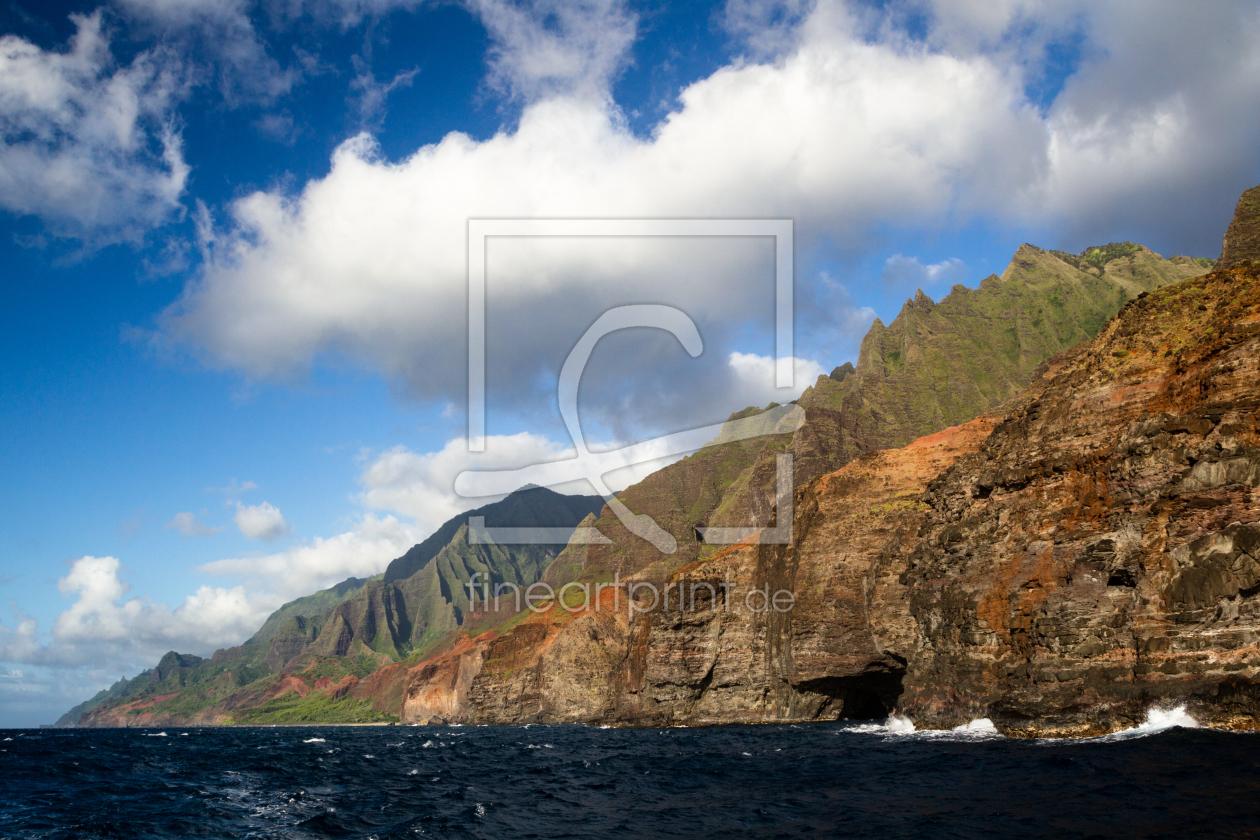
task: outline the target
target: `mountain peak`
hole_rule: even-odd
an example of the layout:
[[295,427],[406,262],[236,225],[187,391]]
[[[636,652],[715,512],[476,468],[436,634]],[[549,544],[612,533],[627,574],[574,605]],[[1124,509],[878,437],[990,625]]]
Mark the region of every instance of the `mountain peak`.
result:
[[1215,266],[1215,270],[1224,270],[1246,262],[1260,261],[1260,186],[1256,186],[1242,193],[1236,207],[1235,213],[1224,237],[1221,256]]

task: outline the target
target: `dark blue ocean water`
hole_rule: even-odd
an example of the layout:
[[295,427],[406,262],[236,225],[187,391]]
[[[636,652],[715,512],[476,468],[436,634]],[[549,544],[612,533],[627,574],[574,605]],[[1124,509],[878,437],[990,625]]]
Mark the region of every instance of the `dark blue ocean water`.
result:
[[0,730],[0,836],[27,838],[352,838],[853,837],[901,838],[1250,837],[1260,836],[1260,736],[1189,729],[1090,741],[1018,741],[980,734],[894,735],[879,726],[814,725],[659,729],[602,729],[571,726],[495,727],[343,727],[126,730]]

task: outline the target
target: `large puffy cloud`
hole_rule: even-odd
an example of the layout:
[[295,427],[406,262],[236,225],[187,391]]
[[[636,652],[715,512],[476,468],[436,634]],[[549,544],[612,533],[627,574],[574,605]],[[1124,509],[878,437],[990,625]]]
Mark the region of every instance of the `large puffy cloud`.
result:
[[[465,220],[488,217],[793,217],[797,221],[799,276],[813,284],[811,260],[839,250],[857,253],[882,226],[920,226],[989,213],[994,220],[1060,228],[1066,240],[1149,235],[1181,251],[1211,253],[1237,191],[1255,179],[1260,128],[1260,10],[1243,3],[1197,7],[1078,4],[1062,6],[1013,1],[987,6],[904,2],[885,14],[823,3],[802,20],[799,5],[744,3],[727,21],[787,21],[765,61],[733,63],[683,90],[677,107],[646,139],[632,135],[611,101],[565,85],[532,84],[528,79],[563,78],[568,55],[594,55],[590,79],[607,81],[633,22],[620,6],[591,3],[567,40],[562,26],[542,29],[516,6],[479,5],[497,44],[493,68],[528,102],[516,127],[479,142],[455,133],[399,162],[382,160],[366,134],[345,142],[333,155],[331,171],[294,194],[261,191],[235,202],[201,276],[163,317],[162,332],[217,364],[262,377],[299,375],[322,353],[344,354],[383,371],[423,398],[458,401],[464,392]],[[714,418],[733,383],[729,352],[767,352],[741,342],[770,328],[769,257],[750,243],[492,241],[488,248],[490,399],[516,408],[542,400],[569,347],[605,307],[647,301],[678,305],[697,319],[709,353],[692,361],[666,336],[608,339],[605,364],[597,353],[584,386],[616,436]],[[845,296],[816,301],[811,302],[809,335],[859,322]],[[1072,47],[1080,66],[1048,103],[1031,89],[1052,80],[1050,53]],[[927,11],[928,33],[917,39],[897,23],[905,9]],[[587,37],[601,10],[615,39],[598,43]]]
[[1073,246],[1092,244],[1100,230],[1116,230],[1140,241],[1164,240],[1183,252],[1215,257],[1238,194],[1260,179],[1260,9],[1254,3],[1227,3],[1191,7],[1170,2],[1158,6],[1102,4],[1090,10],[1092,50],[1085,56],[1081,70],[1069,80],[1047,116],[1052,132],[1046,177],[1028,191],[1028,202],[1060,219]]
[[[488,217],[794,216],[803,256],[840,248],[861,249],[869,231],[883,224],[927,224],[959,210],[1075,230],[1090,225],[1096,237],[1186,223],[1187,209],[1212,202],[1223,216],[1260,139],[1260,93],[1256,13],[1241,6],[1213,8],[1211,23],[1179,28],[1176,8],[1154,16],[1112,6],[1049,12],[1035,3],[1008,3],[980,13],[936,9],[936,28],[922,41],[834,5],[823,4],[788,33],[776,59],[728,66],[684,90],[678,108],[645,140],[629,133],[614,105],[587,92],[512,84],[531,101],[516,128],[479,143],[456,133],[398,163],[381,160],[366,134],[338,148],[329,174],[294,195],[260,191],[237,202],[201,277],[164,316],[165,335],[202,351],[210,361],[261,376],[297,376],[322,352],[343,353],[384,371],[424,398],[459,399],[464,387],[465,307],[465,220]],[[766,352],[739,342],[772,324],[769,251],[744,242],[491,240],[488,247],[490,400],[515,407],[545,403],[547,388],[581,330],[610,305],[648,301],[674,304],[694,316],[710,352],[691,361],[668,336],[610,337],[583,382],[589,405],[617,437],[715,419],[737,381],[726,360],[731,352]],[[599,52],[590,79],[602,79],[621,53],[615,43],[591,46],[585,21],[570,40],[538,26],[516,6],[485,5],[482,12],[498,42],[494,72],[531,79],[556,44]],[[1025,88],[1042,69],[1015,47],[1046,46],[1083,31],[1082,67],[1047,111]],[[1137,83],[1152,60],[1187,34],[1206,54],[1154,85]],[[818,301],[812,302],[809,333],[846,329],[859,320],[845,295]],[[590,5],[616,25],[633,25],[619,6]],[[1183,241],[1209,249],[1191,221]],[[527,23],[496,28],[495,15]],[[1223,28],[1231,33],[1221,46],[1209,36]],[[1218,126],[1204,147],[1202,125]],[[1220,219],[1201,225],[1219,236]]]
[[[1031,99],[1044,109],[1049,140],[1043,168],[1031,182],[1011,185],[1013,201],[1005,205],[1023,219],[1050,223],[1060,228],[1063,244],[1076,250],[1103,237],[1127,236],[1145,242],[1162,242],[1179,251],[1215,257],[1238,192],[1260,180],[1260,163],[1256,156],[1260,124],[1260,7],[1241,0],[1193,6],[1172,2],[1143,3],[1025,0],[967,3],[944,0],[909,0],[893,4],[897,15],[922,14],[930,20],[926,41],[934,48],[960,55],[984,55],[1017,73]],[[1074,54],[1079,65],[1057,90],[1055,64]]]
[[[397,164],[382,160],[366,135],[347,141],[334,154],[331,172],[294,195],[258,192],[232,205],[230,228],[220,231],[203,274],[163,319],[164,334],[198,349],[208,360],[259,376],[294,376],[322,352],[344,353],[384,370],[423,397],[457,400],[464,390],[466,219],[484,217],[795,217],[803,254],[826,236],[854,246],[875,220],[934,218],[960,200],[996,199],[1009,183],[1026,181],[1044,162],[1047,129],[1008,74],[984,57],[958,58],[912,47],[867,42],[854,33],[848,17],[835,11],[807,24],[798,47],[781,62],[728,67],[684,90],[680,106],[647,140],[632,136],[608,102],[581,96],[547,97],[525,108],[517,128],[479,143],[457,133]],[[676,305],[696,318],[707,352],[691,361],[668,335],[610,336],[582,384],[616,436],[718,419],[731,409],[722,399],[735,383],[728,354],[773,350],[773,254],[767,243],[752,241],[557,241],[492,239],[489,245],[489,397],[516,406],[540,399],[581,331],[611,304],[654,302]],[[760,346],[741,344],[751,331],[766,337]],[[853,313],[842,309],[826,315],[843,324]]]
[[0,206],[13,213],[39,216],[53,233],[99,242],[133,239],[176,215],[189,170],[183,158],[180,138],[173,126],[173,106],[182,94],[182,82],[161,50],[142,51],[127,67],[115,67],[99,14],[73,17],[77,30],[66,52],[47,51],[17,36],[0,36]]
[[143,597],[126,597],[131,587],[120,576],[121,564],[117,558],[86,556],[74,561],[68,574],[58,581],[58,590],[75,601],[54,621],[51,643],[41,642],[36,620],[19,613],[14,629],[0,627],[0,661],[64,667],[78,667],[108,662],[121,669],[147,666],[170,649],[208,654],[216,648],[239,643],[253,633],[269,613],[282,603],[274,594],[249,595],[243,586],[228,588],[202,586],[174,610]]

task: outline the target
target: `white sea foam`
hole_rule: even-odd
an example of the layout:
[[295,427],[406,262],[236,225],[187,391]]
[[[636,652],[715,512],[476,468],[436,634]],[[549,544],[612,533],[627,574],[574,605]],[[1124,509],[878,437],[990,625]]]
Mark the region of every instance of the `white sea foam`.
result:
[[1183,704],[1171,709],[1152,708],[1148,710],[1146,720],[1136,729],[1145,733],[1161,731],[1175,727],[1190,728],[1197,728],[1200,724],[1186,712],[1186,706]]
[[907,735],[915,732],[915,726],[909,718],[901,715],[893,714],[882,723],[865,723],[849,727],[846,731],[868,734],[891,735]]
[[911,737],[927,739],[962,740],[982,740],[1002,737],[991,720],[987,718],[977,719],[949,730],[919,730],[909,718],[895,713],[882,723],[868,723],[849,727],[844,731],[895,737]]
[[303,741],[303,743],[325,743],[326,739],[320,738],[311,738]]
[[1172,708],[1151,707],[1147,712],[1145,721],[1137,726],[1094,738],[1084,739],[1089,741],[1104,742],[1117,741],[1149,736],[1175,728],[1199,728],[1199,723],[1187,713],[1186,706],[1182,704]]
[[475,815],[478,817],[484,817],[485,813],[485,808],[481,803],[477,803],[475,809]]
[[158,733],[146,733],[146,737],[167,737],[167,733],[163,731]]
[[435,746],[432,740],[427,740],[421,745],[423,749],[424,748],[431,748]]

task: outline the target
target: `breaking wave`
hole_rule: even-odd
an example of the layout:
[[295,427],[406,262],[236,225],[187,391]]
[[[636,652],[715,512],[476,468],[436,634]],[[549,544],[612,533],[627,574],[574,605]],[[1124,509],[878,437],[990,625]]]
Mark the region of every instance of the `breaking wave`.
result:
[[911,737],[923,739],[952,739],[979,740],[1002,737],[991,720],[987,718],[977,719],[949,730],[922,730],[917,728],[911,719],[903,715],[894,714],[881,723],[868,723],[849,726],[842,731],[855,733],[880,735],[888,737]]
[[1086,741],[1103,742],[1127,740],[1146,737],[1177,728],[1192,729],[1199,728],[1199,723],[1187,712],[1185,704],[1170,708],[1153,707],[1147,711],[1145,720],[1137,726],[1094,738],[1082,739]]

